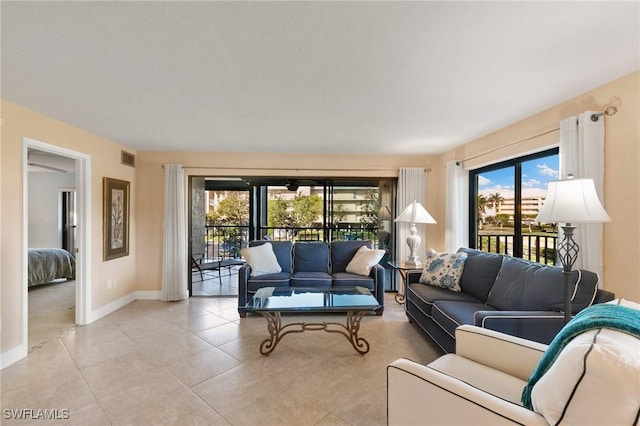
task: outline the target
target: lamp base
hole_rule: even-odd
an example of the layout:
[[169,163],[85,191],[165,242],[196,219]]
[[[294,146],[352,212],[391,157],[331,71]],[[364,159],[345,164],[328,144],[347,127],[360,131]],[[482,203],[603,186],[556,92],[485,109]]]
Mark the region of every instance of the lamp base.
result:
[[417,235],[417,231],[415,223],[411,223],[410,228],[410,235],[406,238],[406,242],[410,250],[410,253],[406,262],[406,265],[412,267],[418,267],[422,264],[417,253],[417,249],[420,245],[421,239],[419,235]]
[[422,262],[419,260],[410,259],[405,262],[405,266],[410,267],[421,268],[422,266]]

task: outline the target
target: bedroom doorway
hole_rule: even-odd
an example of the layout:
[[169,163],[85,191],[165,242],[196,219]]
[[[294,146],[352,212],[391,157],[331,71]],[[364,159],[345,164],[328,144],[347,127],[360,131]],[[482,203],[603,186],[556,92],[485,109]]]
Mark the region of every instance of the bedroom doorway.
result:
[[[86,155],[25,138],[24,149],[24,205],[25,224],[23,239],[25,248],[23,322],[23,340],[27,350],[61,335],[78,324],[86,324],[88,303],[87,272],[90,245],[88,241],[89,218],[87,214],[90,184],[89,159]],[[30,276],[29,253],[32,248],[45,249],[61,256],[68,256],[67,264],[71,265],[72,270],[63,270],[40,277]]]

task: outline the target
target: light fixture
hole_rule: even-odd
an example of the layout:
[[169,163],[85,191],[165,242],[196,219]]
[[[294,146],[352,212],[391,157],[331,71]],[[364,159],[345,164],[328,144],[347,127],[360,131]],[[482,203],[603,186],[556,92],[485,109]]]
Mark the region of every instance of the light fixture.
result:
[[385,206],[383,206],[379,209],[378,216],[378,220],[381,221],[386,221],[391,220],[391,213],[389,207]]
[[400,215],[395,220],[395,222],[410,223],[410,234],[406,240],[410,250],[410,253],[406,262],[407,266],[419,267],[421,262],[417,254],[417,249],[421,243],[421,239],[419,235],[417,235],[416,223],[424,223],[433,224],[437,223],[434,219],[424,208],[421,204],[414,200],[412,204],[408,205]]
[[573,234],[576,227],[571,223],[598,223],[607,222],[611,220],[601,204],[596,191],[593,179],[573,179],[570,174],[568,179],[562,180],[549,181],[546,198],[543,206],[536,218],[536,222],[547,223],[564,223],[562,227],[564,237],[557,249],[559,258],[563,267],[564,283],[564,294],[565,324],[571,319],[572,310],[571,305],[571,273],[579,252],[579,246],[573,239]]

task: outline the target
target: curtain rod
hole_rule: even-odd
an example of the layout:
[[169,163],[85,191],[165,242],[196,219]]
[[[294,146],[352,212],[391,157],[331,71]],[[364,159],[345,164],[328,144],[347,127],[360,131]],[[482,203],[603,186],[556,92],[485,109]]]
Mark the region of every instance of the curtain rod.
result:
[[[206,166],[181,166],[185,169],[203,169],[232,170],[242,170],[265,171],[290,171],[303,172],[307,171],[322,172],[343,172],[347,171],[356,172],[397,172],[399,169],[358,169],[348,168],[326,169],[295,168],[271,168],[249,167],[228,167]],[[433,171],[430,167],[423,170],[427,173]],[[161,167],[164,169],[164,163]]]
[[[355,169],[351,168],[337,169],[318,169],[296,168],[274,168],[252,167],[230,167],[208,166],[182,166],[183,168],[188,169],[206,169],[229,170],[244,170],[267,171],[295,171],[299,172],[304,171],[326,171],[330,172],[337,171],[375,172],[384,171],[397,171],[397,169]],[[161,167],[164,168],[164,163]]]
[[[552,133],[559,130],[559,127],[552,129],[527,138],[494,149],[483,153],[460,160],[456,161],[456,165],[460,165],[462,163],[500,150],[528,141],[532,139]],[[600,116],[606,115],[607,116],[614,116],[617,112],[617,108],[614,106],[608,106],[604,111],[592,114],[590,117],[592,122],[597,122]]]
[[456,165],[459,165],[464,162],[477,158],[496,152],[500,150],[505,149],[518,144],[528,141],[535,138],[549,134],[559,130],[559,127],[552,129],[535,135],[500,147],[470,157],[460,160],[456,161]]

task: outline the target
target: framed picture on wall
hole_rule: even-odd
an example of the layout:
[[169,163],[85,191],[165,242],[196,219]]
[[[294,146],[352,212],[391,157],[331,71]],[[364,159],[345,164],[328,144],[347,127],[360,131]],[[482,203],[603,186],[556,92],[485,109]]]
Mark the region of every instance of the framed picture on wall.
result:
[[112,259],[129,255],[129,202],[130,182],[104,177],[103,182],[103,260],[107,261]]

